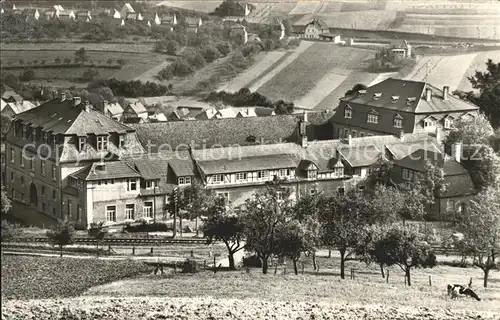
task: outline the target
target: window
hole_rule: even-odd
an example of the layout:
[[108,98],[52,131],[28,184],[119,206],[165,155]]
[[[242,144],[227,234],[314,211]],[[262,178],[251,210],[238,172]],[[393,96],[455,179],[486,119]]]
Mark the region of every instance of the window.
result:
[[279,174],[282,177],[290,176],[291,172],[291,170],[289,169],[280,169]]
[[125,213],[125,219],[129,219],[133,220],[134,219],[135,211],[135,204],[126,204]]
[[435,127],[435,122],[434,120],[429,118],[430,119],[425,119],[424,122],[424,128],[430,128]]
[[334,176],[337,177],[342,177],[344,174],[344,168],[342,167],[338,167],[340,168],[335,168],[334,171]]
[[353,171],[353,176],[361,176],[361,168],[359,167],[354,167],[352,173]]
[[261,171],[259,171],[258,174],[258,178],[261,179],[268,178],[269,176],[269,171],[265,170]]
[[55,182],[57,178],[57,169],[56,165],[52,165],[52,178]]
[[344,117],[347,119],[351,119],[352,117],[352,108],[350,106],[346,106],[344,110]]
[[317,179],[317,171],[315,170],[308,170],[307,173],[307,178],[310,179]]
[[69,216],[71,216],[72,210],[72,204],[71,200],[68,200],[67,207],[67,211],[68,209],[67,214]]
[[402,119],[396,118],[395,117],[393,124],[394,127],[398,128],[402,128],[403,124],[403,123]]
[[277,200],[283,200],[283,192],[279,191],[276,192],[277,198]]
[[364,137],[365,136],[364,132],[360,132],[360,137]]
[[465,212],[465,204],[463,203],[459,203],[457,210],[458,213],[462,213]]
[[345,191],[344,187],[339,187],[337,190],[338,194],[343,195],[344,195]]
[[106,221],[116,222],[116,206],[107,206],[106,209]]
[[352,130],[352,138],[356,138],[357,136],[357,131],[356,130]]
[[54,206],[52,210],[52,215],[55,216],[56,214],[56,209]]
[[236,180],[246,180],[247,178],[247,173],[237,173],[236,176]]
[[137,190],[137,180],[135,179],[128,179],[127,182],[127,191],[133,191]]
[[108,136],[98,136],[97,139],[97,150],[100,151],[107,150],[108,146]]
[[82,218],[82,207],[81,205],[77,205],[77,218],[76,216],[77,221],[80,221]]
[[41,160],[41,175],[43,175],[44,177],[45,173],[45,167],[46,165],[45,160]]
[[24,123],[22,126],[22,138],[25,139],[27,138],[27,127]]
[[86,139],[88,138],[85,137],[78,137],[78,149],[79,151],[83,151],[85,147],[86,143]]
[[10,161],[11,163],[15,163],[15,149],[13,148],[11,148]]
[[33,156],[30,160],[30,170],[33,172],[35,172],[35,161]]
[[148,202],[144,202],[143,210],[143,214],[147,217],[151,217],[150,218],[153,216],[153,212],[152,208],[153,206],[153,202],[151,201],[146,201]]
[[20,182],[21,186],[24,186],[25,183],[24,176],[21,176],[20,178]]
[[23,154],[23,153],[24,152],[20,151],[20,165],[23,169],[25,166],[25,164],[24,159],[25,161]]
[[414,176],[414,172],[411,170],[404,168],[402,170],[402,179],[405,180],[413,180]]
[[120,135],[119,138],[119,147],[121,148],[125,146],[125,135]]
[[14,172],[11,172],[10,176],[11,180],[11,182],[14,182],[15,178],[14,177]]
[[447,117],[444,122],[444,128],[447,129],[451,129],[453,124],[453,120],[451,118]]
[[223,180],[223,176],[221,175],[213,175],[212,178],[212,183],[221,183]]
[[367,116],[367,121],[368,123],[372,123],[377,124],[378,122],[379,115],[378,117],[378,115],[373,113],[369,113]]
[[152,180],[147,180],[146,183],[146,189],[150,189],[154,188],[154,181]]
[[179,177],[179,185],[188,184],[192,183],[191,182],[191,177],[189,176],[185,176],[187,177]]
[[56,190],[53,190],[52,194],[52,198],[55,199],[56,199]]
[[42,203],[42,211],[45,212],[46,210],[46,203]]

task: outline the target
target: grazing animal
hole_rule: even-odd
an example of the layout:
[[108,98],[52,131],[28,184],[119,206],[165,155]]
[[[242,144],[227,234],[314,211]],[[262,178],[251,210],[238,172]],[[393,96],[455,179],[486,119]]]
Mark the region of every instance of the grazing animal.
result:
[[448,295],[450,295],[452,299],[456,299],[460,296],[469,296],[477,300],[477,301],[481,301],[480,297],[469,287],[466,287],[462,285],[455,284],[453,285],[448,285]]

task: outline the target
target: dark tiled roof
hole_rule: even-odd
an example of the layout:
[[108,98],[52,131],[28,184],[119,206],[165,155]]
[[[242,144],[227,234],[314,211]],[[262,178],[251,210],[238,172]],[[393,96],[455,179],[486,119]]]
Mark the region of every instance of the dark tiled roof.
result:
[[430,162],[435,166],[443,168],[444,174],[447,175],[459,175],[467,173],[467,170],[458,162],[453,159],[449,156],[445,154],[431,151],[427,150],[419,149],[406,157],[400,160],[395,161],[395,164],[399,166],[415,170],[420,172],[424,172],[425,168],[426,162]]
[[241,172],[278,169],[283,168],[295,168],[298,164],[298,160],[294,155],[286,154],[279,154],[277,155],[270,155],[249,157],[245,157],[237,159],[224,159],[208,161],[199,161],[198,164],[202,171],[206,174]]
[[15,117],[26,123],[30,123],[36,127],[43,127],[46,131],[50,131],[61,134],[75,134],[79,135],[96,134],[106,134],[110,132],[124,133],[132,131],[128,127],[113,120],[99,112],[94,110],[87,112],[84,111],[85,106],[83,102],[76,106],[71,98],[62,101],[59,97],[42,104],[38,107],[22,113]]
[[444,181],[446,185],[445,191],[441,193],[441,197],[454,197],[475,194],[476,192],[471,178],[469,173],[465,173],[458,175],[451,175],[445,176]]
[[181,159],[173,159],[169,161],[169,164],[172,170],[175,174],[177,177],[184,176],[194,176],[195,174],[195,169],[193,160],[190,158],[185,160]]
[[102,169],[100,163],[94,163],[70,175],[79,179],[88,181],[92,181],[108,179],[138,178],[142,176],[128,164],[122,161],[114,161],[110,162],[106,162]]
[[362,148],[348,148],[338,149],[343,159],[352,167],[364,167],[373,165],[380,157],[383,151],[374,146],[369,146]]
[[[234,145],[238,144],[242,146],[256,144],[246,140],[251,136],[255,137],[257,143],[263,139],[266,143],[289,142],[296,142],[299,118],[294,115],[281,115],[277,116],[244,118],[235,118],[211,120],[185,121],[176,121],[159,123],[137,124],[130,124],[131,128],[136,130],[143,146],[147,146],[148,142],[157,146],[168,145],[172,148],[186,148],[194,142],[198,145],[193,148],[200,148],[203,143],[208,147]],[[317,118],[311,114],[309,117],[311,122],[308,126],[307,133],[310,140],[332,138],[332,133],[331,125],[326,121],[322,124],[316,122]]]

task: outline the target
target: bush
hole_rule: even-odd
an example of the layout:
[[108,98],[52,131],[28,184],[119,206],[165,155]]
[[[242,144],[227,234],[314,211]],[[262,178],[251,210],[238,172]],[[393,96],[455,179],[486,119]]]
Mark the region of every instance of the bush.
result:
[[247,257],[245,257],[243,259],[243,266],[246,267],[250,267],[261,268],[262,266],[262,262],[255,254]]
[[91,69],[89,68],[84,72],[82,76],[82,80],[87,81],[91,81],[99,77],[99,72],[96,70]]
[[124,227],[124,231],[127,232],[164,232],[168,231],[168,227],[166,223],[158,222],[150,224],[144,224],[128,225]]
[[87,230],[87,225],[85,223],[81,222],[76,222],[74,225],[74,229],[77,230]]
[[30,81],[34,79],[35,75],[35,73],[33,69],[28,69],[23,72],[23,74],[18,78],[22,81]]
[[195,260],[191,259],[186,259],[183,264],[182,267],[182,273],[197,273],[198,271],[198,264]]
[[226,56],[232,51],[232,47],[230,43],[226,41],[221,42],[217,43],[216,47],[218,51],[219,51],[222,56]]

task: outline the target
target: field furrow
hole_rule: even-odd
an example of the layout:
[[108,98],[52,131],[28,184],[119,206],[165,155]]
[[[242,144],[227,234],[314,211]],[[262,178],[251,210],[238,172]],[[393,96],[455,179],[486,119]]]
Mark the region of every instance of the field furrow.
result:
[[249,88],[252,91],[257,91],[260,87],[266,83],[292,62],[302,53],[308,49],[313,43],[309,42],[302,41],[300,45],[277,66],[272,70],[267,73],[260,79],[256,82],[252,84]]
[[283,57],[287,52],[285,51],[273,51],[271,52],[265,53],[264,57],[260,59],[260,61],[233,79],[230,83],[222,85],[219,89],[219,91],[224,90],[228,92],[234,92],[248,85],[253,80],[257,78]]

